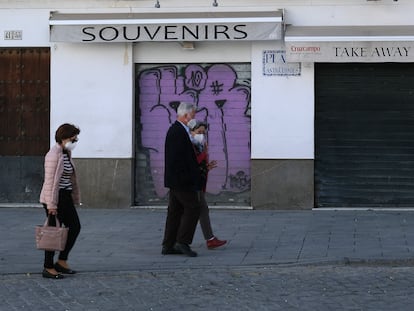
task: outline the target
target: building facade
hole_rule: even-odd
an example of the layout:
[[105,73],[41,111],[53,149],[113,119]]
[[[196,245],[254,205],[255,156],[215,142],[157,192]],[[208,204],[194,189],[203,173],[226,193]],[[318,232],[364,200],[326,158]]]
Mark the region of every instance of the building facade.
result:
[[73,154],[78,168],[84,206],[100,208],[123,208],[133,206],[166,206],[168,191],[163,185],[163,147],[166,131],[175,118],[175,109],[180,101],[196,102],[198,109],[197,118],[207,121],[210,158],[218,160],[219,166],[209,173],[207,196],[210,205],[264,209],[306,209],[326,207],[405,207],[414,205],[414,147],[412,143],[414,124],[414,23],[410,14],[414,5],[405,1],[380,0],[294,1],[199,0],[189,3],[181,0],[161,1],[101,1],[1,1],[0,6],[0,146],[0,204],[37,202],[43,178],[43,156],[54,142],[54,132],[60,124],[67,122],[80,126],[79,144]]

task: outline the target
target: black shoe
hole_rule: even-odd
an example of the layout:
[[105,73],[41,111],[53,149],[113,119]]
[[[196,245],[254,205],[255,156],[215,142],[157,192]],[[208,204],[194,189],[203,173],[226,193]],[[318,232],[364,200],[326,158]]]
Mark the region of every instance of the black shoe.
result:
[[44,278],[57,279],[62,279],[65,277],[61,274],[56,274],[56,275],[51,273],[45,269],[44,269],[42,273],[42,275]]
[[54,267],[56,271],[61,272],[59,273],[70,274],[75,274],[78,272],[74,271],[76,270],[68,269],[62,266],[59,263],[55,263]]
[[196,257],[197,255],[197,253],[192,250],[189,245],[181,243],[176,243],[176,248],[182,252],[184,254],[190,257]]
[[165,246],[162,249],[162,255],[172,255],[183,254],[182,252],[175,247],[169,248]]

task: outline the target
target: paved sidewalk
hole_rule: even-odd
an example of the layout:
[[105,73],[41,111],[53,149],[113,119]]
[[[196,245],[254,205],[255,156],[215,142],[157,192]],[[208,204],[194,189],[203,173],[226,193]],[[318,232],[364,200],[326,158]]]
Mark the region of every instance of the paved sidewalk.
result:
[[[186,268],[195,269],[213,267],[242,267],[266,265],[303,265],[312,264],[360,262],[391,264],[411,264],[414,257],[414,212],[406,211],[360,211],[352,210],[330,211],[270,211],[248,210],[211,210],[210,215],[215,234],[220,238],[229,240],[225,247],[214,250],[207,250],[199,226],[192,247],[200,255],[194,259],[180,255],[161,256],[161,244],[166,214],[166,210],[134,209],[113,210],[89,209],[78,209],[82,226],[81,233],[69,259],[71,266],[81,272],[104,272],[175,269]],[[15,207],[17,208],[0,208],[0,274],[33,274],[42,272],[43,252],[35,249],[34,226],[44,222],[44,211],[39,208]]]

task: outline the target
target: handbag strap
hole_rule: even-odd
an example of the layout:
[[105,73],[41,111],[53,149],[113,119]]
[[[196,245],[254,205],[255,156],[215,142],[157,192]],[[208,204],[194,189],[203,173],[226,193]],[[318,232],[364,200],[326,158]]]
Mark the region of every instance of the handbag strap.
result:
[[[55,221],[56,227],[60,227],[60,223],[57,216],[55,215],[53,215],[55,217]],[[45,227],[49,225],[49,220],[52,215],[49,215],[48,216],[45,221],[44,226]]]

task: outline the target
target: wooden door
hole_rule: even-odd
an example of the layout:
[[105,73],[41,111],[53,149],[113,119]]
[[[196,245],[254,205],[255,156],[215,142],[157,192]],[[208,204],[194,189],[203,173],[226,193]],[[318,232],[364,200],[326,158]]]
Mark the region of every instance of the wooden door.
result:
[[50,48],[0,48],[0,173],[0,202],[37,202],[43,175],[43,158],[49,147],[50,124],[49,120],[50,102]]

